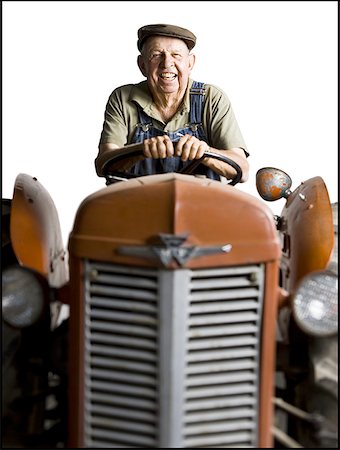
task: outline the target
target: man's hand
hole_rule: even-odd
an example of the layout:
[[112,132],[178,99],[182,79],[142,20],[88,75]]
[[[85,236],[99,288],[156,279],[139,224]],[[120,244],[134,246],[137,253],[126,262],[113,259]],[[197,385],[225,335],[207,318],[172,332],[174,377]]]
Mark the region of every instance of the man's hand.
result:
[[156,159],[170,157],[174,156],[174,148],[173,144],[168,135],[164,135],[162,136],[158,136],[147,139],[143,141],[144,147],[143,152],[144,156],[148,158],[152,158]]
[[[175,156],[180,157],[182,161],[200,159],[206,151],[210,151],[216,153],[227,156],[238,164],[241,168],[243,175],[240,183],[247,181],[249,174],[249,165],[243,149],[239,148],[233,148],[226,150],[221,150],[210,147],[206,142],[188,134],[181,137],[178,142],[174,145],[168,135],[159,136],[148,139],[143,142],[144,148],[143,153],[145,157],[158,159]],[[234,178],[236,174],[236,170],[228,164],[213,158],[206,157],[201,163],[205,165],[228,179]]]
[[176,156],[181,157],[181,160],[184,161],[198,159],[202,158],[205,152],[209,150],[208,144],[204,141],[202,141],[195,137],[191,135],[185,135],[181,137],[176,146]]
[[150,138],[144,141],[144,150],[143,152],[145,157],[157,159],[175,156],[179,157],[184,161],[198,159],[202,157],[205,151],[209,150],[208,144],[191,135],[185,135],[176,143],[175,148],[168,135],[163,135]]

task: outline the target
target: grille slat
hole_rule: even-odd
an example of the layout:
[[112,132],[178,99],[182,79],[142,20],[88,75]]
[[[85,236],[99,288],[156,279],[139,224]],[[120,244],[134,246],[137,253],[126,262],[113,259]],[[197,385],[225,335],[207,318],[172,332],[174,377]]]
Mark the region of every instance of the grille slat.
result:
[[222,412],[218,411],[213,411],[194,413],[186,416],[186,423],[190,424],[191,423],[197,423],[208,422],[217,420],[221,421],[222,420],[232,419],[232,420],[240,418],[245,417],[249,418],[254,417],[255,413],[254,409],[249,407],[247,408],[242,408],[236,407],[238,408],[233,408]]
[[156,306],[154,302],[147,302],[149,303],[138,301],[130,301],[126,299],[118,298],[105,298],[93,296],[91,302],[91,306],[98,307],[103,307],[107,309],[115,309],[119,310],[122,309],[132,311],[143,312],[147,313],[156,314],[157,312]]
[[[227,311],[256,310],[260,307],[256,301],[249,301],[245,300],[241,302],[230,301],[226,304],[223,302],[217,302],[211,297],[207,300],[211,300],[211,303],[206,303],[202,304],[198,303],[193,304],[189,309],[190,314],[211,313],[218,313]],[[222,296],[222,300],[223,299],[227,298]],[[194,297],[191,298],[194,300]],[[194,301],[197,302],[197,300]]]
[[106,428],[110,430],[116,430],[114,429],[125,430],[131,433],[155,434],[155,426],[145,423],[128,420],[128,421],[124,420],[120,420],[113,418],[93,415],[91,422],[91,426],[97,426],[101,428]]
[[92,377],[95,379],[107,380],[111,380],[135,384],[149,385],[154,386],[155,384],[155,377],[140,374],[123,372],[119,372],[118,370],[110,371],[98,369],[92,369]]
[[215,326],[211,328],[202,326],[203,327],[197,327],[189,329],[187,334],[189,339],[197,338],[201,338],[215,336],[239,335],[243,335],[251,333],[256,333],[258,330],[257,326],[252,324],[243,323],[238,325],[232,325],[228,324],[228,326]]
[[125,394],[131,397],[135,396],[139,398],[143,397],[148,398],[155,399],[156,395],[155,390],[150,388],[141,386],[141,387],[131,385],[127,385],[124,383],[111,383],[107,381],[92,379],[89,383],[89,387],[94,390],[98,390],[102,392],[111,393],[121,394]]
[[204,386],[208,385],[209,386],[219,384],[233,383],[237,382],[250,381],[254,381],[255,377],[254,373],[247,371],[249,372],[224,373],[219,375],[211,375],[191,377],[188,380],[186,384],[188,387],[199,386]]
[[[104,394],[94,389],[91,389],[88,394],[89,405],[95,404],[96,402],[105,405],[118,405],[124,408],[139,409],[143,411],[156,411],[157,405],[155,401],[150,399],[142,398],[132,398],[122,395],[114,394],[116,395],[110,395]],[[88,410],[91,411],[91,406],[88,406]]]
[[123,298],[139,300],[148,300],[155,301],[155,294],[151,291],[138,289],[138,290],[128,287],[124,288],[120,287],[104,286],[92,286],[90,291],[92,295],[98,295],[100,294],[104,296],[116,298],[122,297]]
[[211,325],[224,323],[225,324],[234,323],[255,322],[259,316],[255,313],[246,311],[244,312],[234,313],[214,315],[198,315],[190,319],[189,320],[189,326],[196,326],[203,325],[207,326]]
[[154,352],[149,352],[139,349],[136,350],[132,349],[112,347],[96,345],[92,345],[90,348],[91,355],[106,355],[115,358],[119,357],[123,360],[128,359],[134,360],[138,360],[156,362],[156,356]]
[[91,412],[95,415],[105,415],[109,417],[118,417],[130,419],[135,419],[139,420],[143,422],[151,422],[149,423],[155,422],[155,415],[147,411],[140,411],[131,408],[127,409],[107,406],[100,404],[91,404]]
[[234,444],[243,444],[244,442],[244,447],[248,447],[247,443],[252,439],[252,430],[248,432],[246,431],[222,433],[210,436],[200,436],[191,438],[187,438],[183,441],[186,448],[190,447],[191,448],[195,447],[200,448],[207,448],[211,446],[216,446],[216,445],[224,447],[229,444],[231,448],[234,448]]
[[145,337],[156,338],[156,329],[149,327],[144,327],[136,325],[133,326],[111,322],[101,322],[97,320],[96,321],[92,320],[90,325],[92,330],[106,331],[113,333],[113,332],[120,334],[124,334],[134,336],[140,336]]
[[249,347],[243,348],[241,347],[239,348],[224,350],[218,350],[206,351],[198,352],[200,351],[193,352],[188,355],[188,362],[194,363],[198,362],[207,361],[212,361],[232,359],[236,358],[249,357],[256,357],[256,352],[253,347]]
[[[238,287],[236,288],[245,287],[250,287],[254,285],[253,281],[247,277],[238,277],[234,279],[229,280],[228,287]],[[205,280],[197,279],[192,281],[192,287],[194,290],[199,289],[209,289],[213,286],[212,285],[211,279],[207,280]],[[218,279],[214,279],[214,283],[213,288],[216,289],[225,287],[225,283],[224,279],[220,280]]]
[[108,447],[112,447],[112,443],[128,443],[133,444],[137,447],[143,446],[150,447],[155,447],[155,439],[150,437],[144,436],[140,433],[137,434],[129,432],[129,433],[124,432],[112,431],[104,429],[98,427],[94,427],[91,431],[91,435],[92,435],[94,439],[99,438],[106,438]]
[[234,371],[238,370],[240,371],[250,369],[254,369],[254,363],[253,359],[247,358],[240,359],[242,360],[234,359],[227,361],[223,360],[222,362],[215,363],[207,362],[192,364],[186,368],[186,373],[189,375],[193,375],[203,373],[208,373],[221,372]]
[[137,338],[133,338],[129,336],[121,336],[109,334],[100,333],[92,332],[92,342],[95,343],[109,344],[115,346],[147,349],[156,352],[156,345],[154,341],[145,339]]
[[253,278],[259,274],[261,275],[262,271],[261,267],[257,265],[248,265],[250,266],[229,267],[215,268],[203,269],[199,269],[195,270],[195,276],[192,282],[195,282],[204,278],[210,279],[210,286],[216,283],[212,280],[217,280],[222,277],[232,277],[230,278],[239,277],[243,275],[249,278],[249,277]]
[[234,407],[245,406],[253,407],[256,403],[256,399],[251,395],[247,394],[247,395],[241,394],[243,395],[232,395],[227,397],[215,399],[197,399],[191,400],[185,404],[185,409],[188,413],[185,420],[190,421],[190,419],[193,415],[193,411],[198,411],[202,413],[208,410],[214,410],[218,411],[218,414],[222,414],[221,411],[223,407],[225,412],[230,408]]
[[[221,422],[201,423],[197,425],[193,425],[188,424],[186,428],[188,438],[191,435],[198,435],[196,434],[202,435],[212,433],[224,432],[229,431],[238,431],[246,429],[253,429],[255,423],[250,423],[250,421],[238,420],[233,420],[227,423]],[[249,415],[245,417],[250,417]]]
[[[201,291],[192,293],[191,297],[193,301],[212,301],[230,299],[247,299],[258,295],[258,290],[251,288],[253,289],[245,289],[221,290],[206,292]],[[211,285],[210,288],[211,290]]]
[[125,360],[103,358],[95,356],[92,356],[90,361],[92,367],[103,367],[110,368],[116,370],[125,370],[128,372],[144,373],[148,373],[155,374],[155,365],[150,363],[136,362]]
[[[117,276],[117,273],[112,276],[112,272],[108,274],[98,272],[96,275],[95,282],[92,286],[91,291],[96,293],[97,285],[104,285],[106,284],[112,286],[112,285],[119,286],[128,286],[131,280],[130,275],[126,274],[120,275],[122,276]],[[151,278],[147,278],[146,279],[144,275],[142,278],[134,277],[134,286],[139,288],[155,290],[157,286],[156,282]]]
[[256,344],[256,338],[253,336],[242,335],[244,336],[233,337],[214,339],[209,339],[190,341],[188,344],[188,349],[193,350],[210,349],[221,348],[237,346],[239,347],[243,346],[254,345]]
[[128,278],[127,284],[129,284],[132,278],[139,280],[139,277],[142,277],[146,279],[155,279],[157,276],[157,270],[147,269],[139,267],[131,266],[124,266],[116,265],[98,261],[85,261],[89,263],[86,268],[87,278],[92,280],[94,272],[96,276],[96,281],[103,274],[121,274]]
[[113,321],[130,323],[132,324],[154,326],[157,324],[157,320],[151,316],[147,315],[131,313],[127,312],[126,313],[118,311],[100,310],[94,310],[88,313],[91,320],[92,318],[105,320],[107,321],[111,319]]
[[226,386],[222,385],[218,387],[215,386],[210,388],[199,387],[189,389],[186,393],[186,398],[190,400],[191,399],[203,398],[223,396],[248,393],[254,394],[256,392],[256,388],[249,383],[234,384],[236,385],[231,384]]

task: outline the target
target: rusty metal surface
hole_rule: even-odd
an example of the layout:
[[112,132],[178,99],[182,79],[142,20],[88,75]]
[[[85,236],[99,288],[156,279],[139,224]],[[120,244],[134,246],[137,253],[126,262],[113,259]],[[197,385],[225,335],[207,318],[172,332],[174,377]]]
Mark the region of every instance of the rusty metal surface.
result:
[[260,169],[257,173],[256,178],[256,185],[257,189],[261,196],[263,198],[267,201],[274,201],[289,195],[292,181],[288,174],[279,169],[268,167]]
[[85,400],[83,395],[85,379],[84,368],[85,342],[85,307],[83,285],[80,281],[84,276],[84,262],[70,258],[70,274],[71,272],[70,297],[69,341],[73,344],[68,346],[69,355],[68,362],[69,366],[68,389],[68,410],[72,412],[68,416],[68,423],[67,448],[84,448],[84,408]]
[[278,308],[279,291],[278,290],[278,261],[274,261],[266,264],[266,274],[265,278],[266,282],[263,315],[262,334],[259,344],[261,348],[261,376],[260,387],[261,395],[260,399],[259,412],[261,419],[259,423],[259,437],[258,448],[273,448],[273,437],[271,430],[273,423],[273,414],[272,397],[275,390],[274,381],[276,362],[276,320]]
[[46,277],[52,287],[59,287],[66,283],[68,279],[68,271],[58,215],[56,208],[50,195],[37,179],[25,174],[19,174],[16,179],[15,183],[13,196],[10,229],[12,243],[15,254],[21,264],[37,271]]

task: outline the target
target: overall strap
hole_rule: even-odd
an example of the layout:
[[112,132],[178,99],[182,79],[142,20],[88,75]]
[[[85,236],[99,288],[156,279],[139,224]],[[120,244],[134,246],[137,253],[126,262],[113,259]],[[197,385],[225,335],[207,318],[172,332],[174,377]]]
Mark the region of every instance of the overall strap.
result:
[[195,81],[193,81],[192,86],[190,90],[190,115],[189,119],[190,123],[189,125],[192,131],[196,131],[199,125],[202,125],[202,117],[204,105],[204,100],[205,92],[204,83]]
[[143,132],[148,132],[149,130],[152,126],[153,125],[151,120],[149,116],[145,113],[138,103],[136,101],[136,105],[138,113],[139,123],[136,124],[136,127],[140,127],[141,128]]
[[164,133],[163,131],[158,129],[154,127],[151,119],[143,110],[136,101],[136,105],[138,113],[138,118],[139,122],[135,125],[135,132],[131,143],[138,143],[155,136],[163,135]]

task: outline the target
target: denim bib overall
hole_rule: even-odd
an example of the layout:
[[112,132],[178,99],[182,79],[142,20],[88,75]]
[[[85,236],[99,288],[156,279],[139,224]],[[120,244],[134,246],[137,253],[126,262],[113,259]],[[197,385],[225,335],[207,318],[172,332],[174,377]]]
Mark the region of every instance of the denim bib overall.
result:
[[[177,142],[184,134],[189,134],[196,137],[201,140],[208,142],[206,134],[202,126],[202,116],[204,104],[204,97],[205,91],[203,83],[194,81],[190,90],[190,104],[189,123],[185,127],[173,132],[161,130],[153,126],[151,118],[145,114],[139,105],[137,105],[139,118],[139,121],[132,143],[138,143],[142,142],[146,139],[167,134],[173,142]],[[178,172],[189,164],[192,161],[181,161],[180,157],[173,157],[161,159],[146,158],[142,161],[137,162],[128,172],[137,175],[144,175],[174,172]],[[208,178],[220,180],[220,176],[212,170],[201,164],[195,169],[195,173],[206,175]]]

